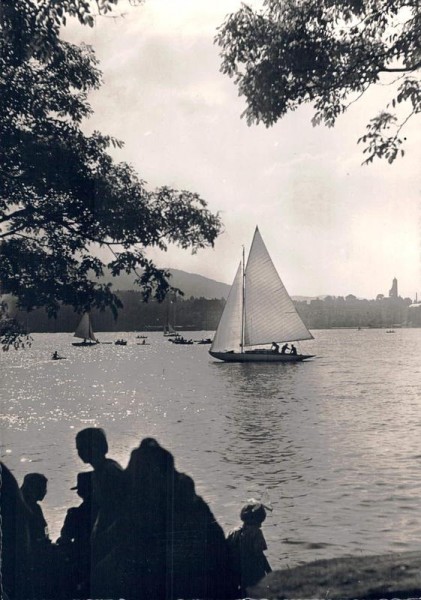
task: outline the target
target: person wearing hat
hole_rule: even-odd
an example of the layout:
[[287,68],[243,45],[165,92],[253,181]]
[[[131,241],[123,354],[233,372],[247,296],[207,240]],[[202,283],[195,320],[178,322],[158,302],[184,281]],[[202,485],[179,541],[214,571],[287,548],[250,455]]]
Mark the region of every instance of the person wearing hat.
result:
[[93,482],[92,479],[93,471],[80,473],[77,476],[77,485],[69,489],[77,491],[78,496],[84,501],[77,507],[72,507],[68,509],[62,529],[56,544],[62,545],[70,543],[74,543],[78,545],[84,545],[89,544],[92,529],[96,518],[97,510],[93,502],[92,497]]
[[261,527],[266,517],[265,505],[253,499],[247,502],[241,509],[240,516],[243,524],[228,535],[227,540],[229,546],[233,576],[235,581],[235,585],[241,594],[247,594],[247,588],[257,584],[267,573],[272,571],[264,552],[267,548],[266,542]]
[[93,471],[80,473],[77,476],[77,485],[69,489],[76,491],[78,495],[83,501],[79,506],[69,508],[57,543],[66,566],[65,571],[62,575],[62,584],[67,590],[71,597],[80,597],[89,593],[89,581],[91,565],[91,534],[97,515],[98,510],[93,500]]

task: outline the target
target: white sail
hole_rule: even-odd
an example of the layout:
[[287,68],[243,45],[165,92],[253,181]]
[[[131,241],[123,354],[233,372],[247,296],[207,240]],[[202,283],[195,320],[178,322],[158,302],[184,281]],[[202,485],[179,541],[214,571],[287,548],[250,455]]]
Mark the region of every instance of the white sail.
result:
[[244,346],[249,347],[270,344],[274,342],[285,342],[312,339],[313,337],[301,319],[275,268],[259,232],[256,228],[245,272],[244,285],[241,264],[238,269],[211,347],[210,352],[242,351],[241,345],[242,331],[244,336]]
[[240,263],[226,302],[210,351],[218,352],[231,351],[231,350],[240,351],[242,322],[242,298],[243,292],[242,288],[243,284],[242,269],[242,264]]
[[251,346],[269,344],[273,342],[284,342],[309,339],[313,338],[298,314],[291,299],[280,278],[266,248],[258,229],[256,229],[245,272],[245,317],[244,346]]
[[97,341],[93,331],[89,313],[84,313],[78,326],[74,334],[75,337],[81,338],[87,340],[89,339],[95,342]]

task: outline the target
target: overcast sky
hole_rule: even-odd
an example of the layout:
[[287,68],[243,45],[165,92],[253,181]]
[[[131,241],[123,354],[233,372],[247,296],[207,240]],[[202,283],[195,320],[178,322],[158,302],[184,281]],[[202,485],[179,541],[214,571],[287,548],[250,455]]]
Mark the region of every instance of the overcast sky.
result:
[[203,250],[196,255],[173,248],[164,256],[151,252],[159,265],[201,274],[231,284],[240,259],[243,245],[248,249],[257,224],[283,281],[291,295],[353,294],[372,299],[379,293],[387,294],[394,276],[398,278],[400,295],[413,297],[421,292],[421,168],[421,143],[420,120],[410,121],[407,132],[406,156],[391,165],[381,160],[368,167],[362,165],[362,148],[356,144],[369,118],[374,117],[393,95],[391,87],[384,84],[354,104],[333,129],[311,126],[312,109],[308,106],[289,115],[268,130],[262,125],[249,127],[240,116],[246,105],[232,81],[219,72],[220,59],[213,39],[226,14],[239,8],[240,0],[146,0],[143,6],[133,8],[124,0],[118,8],[125,18],[97,18],[95,28],[79,27],[74,22],[66,29],[65,38],[77,43],[84,41],[94,46],[103,73],[104,85],[89,98],[96,114],[84,126],[88,132],[96,129],[125,141],[125,146],[115,156],[134,165],[150,188],[165,185],[197,192],[207,201],[210,209],[221,214],[225,229],[213,249]]

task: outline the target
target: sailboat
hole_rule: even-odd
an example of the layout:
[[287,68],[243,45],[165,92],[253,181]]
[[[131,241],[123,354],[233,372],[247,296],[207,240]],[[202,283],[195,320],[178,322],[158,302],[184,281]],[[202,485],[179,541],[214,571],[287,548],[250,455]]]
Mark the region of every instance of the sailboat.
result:
[[81,338],[84,340],[81,342],[76,342],[71,345],[78,346],[91,346],[100,343],[95,336],[93,330],[89,313],[85,312],[82,317],[80,322],[74,334],[75,337]]
[[[257,227],[254,236],[247,263],[245,266],[244,252],[233,283],[211,347],[209,352],[213,358],[229,362],[296,362],[311,358],[315,355],[307,355],[286,351],[287,342],[312,339],[313,337],[303,322],[296,309],[276,270]],[[275,349],[258,348],[272,344]],[[279,343],[285,344],[279,353]]]
[[[170,337],[178,338],[179,335],[173,326],[170,321],[170,308],[173,303],[174,302],[170,300],[169,296],[167,296],[166,305],[167,310],[166,319],[166,323],[164,326],[163,331],[164,337]],[[174,306],[174,322],[175,320],[175,304]]]
[[164,337],[178,337],[179,335],[177,332],[169,322],[168,324],[164,326],[163,333],[164,333]]

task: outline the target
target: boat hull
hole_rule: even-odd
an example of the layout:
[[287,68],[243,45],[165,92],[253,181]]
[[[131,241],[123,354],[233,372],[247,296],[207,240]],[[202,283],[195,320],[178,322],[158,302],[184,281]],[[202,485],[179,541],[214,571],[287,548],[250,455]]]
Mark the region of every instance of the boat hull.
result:
[[71,345],[78,347],[88,347],[97,346],[99,342],[75,342]]
[[210,355],[215,358],[227,362],[270,362],[283,363],[300,362],[314,357],[316,355],[290,354],[285,354],[270,352],[247,352],[243,353],[225,352],[217,352],[209,351]]

